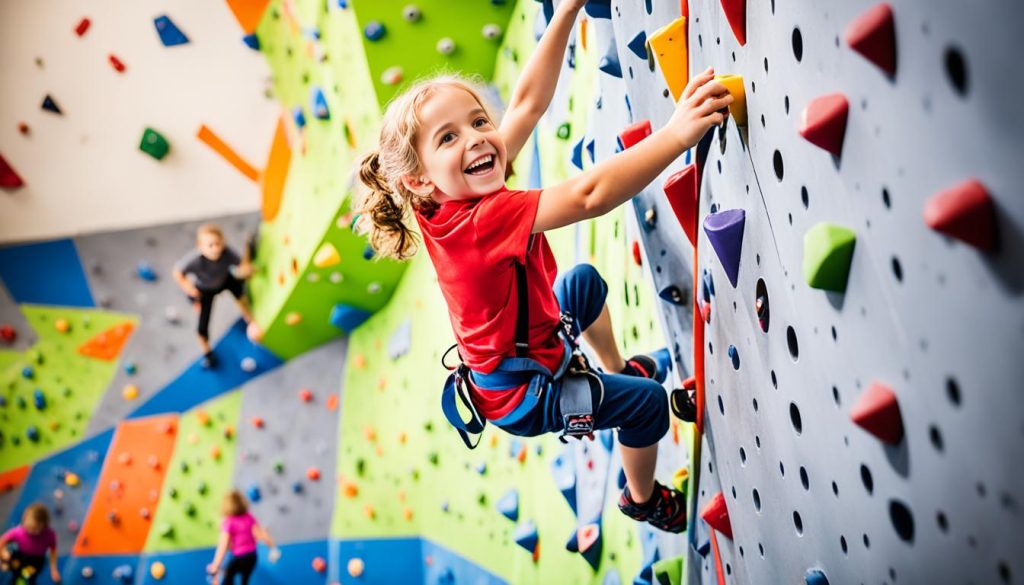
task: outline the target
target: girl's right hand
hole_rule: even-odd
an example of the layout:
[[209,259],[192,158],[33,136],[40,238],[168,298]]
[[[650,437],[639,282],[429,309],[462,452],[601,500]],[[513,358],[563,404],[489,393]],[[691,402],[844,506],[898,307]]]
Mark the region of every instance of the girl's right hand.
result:
[[722,84],[714,79],[714,71],[711,67],[691,79],[684,90],[673,114],[666,127],[679,138],[685,149],[692,147],[701,139],[711,126],[723,124],[726,115],[720,111],[733,102],[733,98]]

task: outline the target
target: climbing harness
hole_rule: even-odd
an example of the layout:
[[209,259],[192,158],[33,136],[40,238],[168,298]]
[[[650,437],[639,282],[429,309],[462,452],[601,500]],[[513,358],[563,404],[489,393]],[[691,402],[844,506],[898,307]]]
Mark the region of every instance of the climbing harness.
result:
[[[443,387],[441,401],[445,417],[457,431],[467,447],[474,450],[487,423],[473,404],[469,383],[482,390],[503,390],[527,383],[527,389],[522,403],[511,412],[494,422],[499,425],[510,424],[529,414],[541,401],[545,390],[551,391],[555,383],[561,383],[559,400],[563,429],[559,439],[567,443],[566,437],[593,438],[595,415],[603,401],[604,389],[602,381],[592,368],[579,346],[574,330],[574,317],[564,310],[560,315],[559,324],[554,334],[562,338],[567,350],[562,363],[555,374],[528,356],[528,332],[529,320],[526,273],[525,264],[515,262],[518,297],[515,341],[516,357],[504,358],[494,372],[486,374],[471,371],[461,359],[457,365],[447,365],[447,357],[457,345],[452,346],[442,355],[441,363],[450,373]],[[469,411],[469,420],[464,420],[459,412],[458,401]],[[531,235],[527,249],[532,247],[533,239]],[[470,435],[477,435],[475,443]]]

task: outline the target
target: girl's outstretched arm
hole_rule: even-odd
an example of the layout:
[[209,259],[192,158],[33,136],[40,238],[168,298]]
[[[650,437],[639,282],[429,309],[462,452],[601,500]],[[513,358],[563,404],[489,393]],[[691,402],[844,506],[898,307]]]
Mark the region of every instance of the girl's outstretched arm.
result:
[[533,232],[542,232],[603,215],[631,198],[645,187],[686,150],[696,144],[712,125],[722,124],[725,115],[720,111],[734,100],[722,84],[713,80],[714,72],[710,68],[692,79],[684,91],[673,115],[667,125],[630,148],[603,161],[591,169],[571,179],[543,190],[539,199]]
[[499,130],[507,150],[507,161],[515,159],[539,120],[546,110],[553,96],[561,68],[561,63],[576,16],[587,0],[563,0],[558,6],[534,53],[530,58],[515,86]]

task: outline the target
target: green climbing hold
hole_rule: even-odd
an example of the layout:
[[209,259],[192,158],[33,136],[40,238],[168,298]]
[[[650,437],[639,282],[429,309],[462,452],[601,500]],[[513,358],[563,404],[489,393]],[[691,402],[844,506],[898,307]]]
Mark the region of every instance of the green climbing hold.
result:
[[805,233],[804,240],[804,251],[803,270],[805,279],[808,285],[814,288],[838,292],[845,292],[857,235],[847,228],[823,222],[817,224]]
[[160,524],[157,528],[158,534],[161,538],[170,539],[174,537],[174,527],[169,523],[164,522]]
[[570,123],[566,122],[557,127],[557,136],[559,139],[566,140],[570,137],[571,133],[571,127]]
[[681,556],[660,560],[652,565],[652,570],[655,577],[655,582],[659,585],[680,585],[682,581],[684,558]]
[[284,462],[281,460],[276,460],[273,466],[274,472],[280,475],[284,472]]
[[185,511],[186,516],[191,517],[195,517],[198,512],[197,507],[192,503],[190,502],[186,504]]
[[165,157],[169,150],[169,144],[164,136],[152,128],[146,127],[140,143],[140,150],[148,154],[157,160],[161,160]]

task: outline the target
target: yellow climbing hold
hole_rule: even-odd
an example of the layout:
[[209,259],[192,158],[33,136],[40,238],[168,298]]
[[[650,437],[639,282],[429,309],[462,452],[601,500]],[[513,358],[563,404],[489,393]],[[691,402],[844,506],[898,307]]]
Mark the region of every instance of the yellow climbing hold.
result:
[[294,326],[302,322],[302,314],[297,312],[289,312],[285,317],[285,321],[286,325],[290,326]]
[[68,471],[65,475],[64,480],[65,484],[70,487],[77,487],[80,483],[80,479],[78,475]]
[[350,576],[354,578],[358,578],[362,575],[365,568],[363,560],[359,558],[353,558],[348,561],[347,566],[347,570]]
[[70,330],[70,326],[69,322],[65,319],[57,319],[54,324],[55,329],[60,333],[66,333]]
[[665,80],[674,100],[678,100],[688,80],[688,50],[686,28],[686,17],[682,16],[654,32],[648,39],[650,49],[656,58]]
[[687,483],[689,477],[689,473],[687,467],[682,467],[675,472],[672,479],[673,488],[680,492],[685,492]]
[[341,259],[337,249],[329,242],[324,242],[317,251],[314,257],[314,265],[318,268],[326,268],[338,264]]
[[128,384],[123,388],[122,395],[125,400],[133,400],[137,398],[139,394],[139,390],[137,386],[133,384]]
[[150,567],[150,573],[153,579],[158,580],[162,580],[166,573],[166,567],[161,561],[157,561],[152,563]]
[[725,86],[728,91],[733,97],[734,101],[729,107],[730,113],[738,126],[747,126],[747,110],[745,98],[745,91],[743,83],[743,77],[739,75],[717,75],[716,79]]

